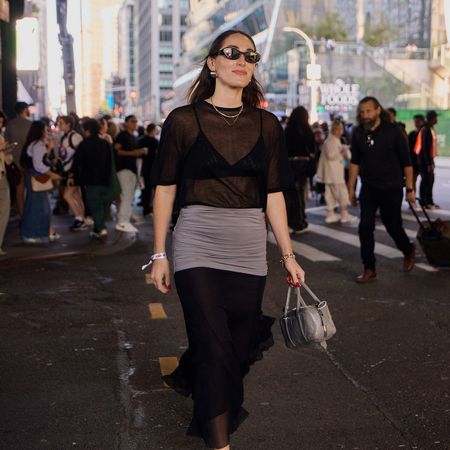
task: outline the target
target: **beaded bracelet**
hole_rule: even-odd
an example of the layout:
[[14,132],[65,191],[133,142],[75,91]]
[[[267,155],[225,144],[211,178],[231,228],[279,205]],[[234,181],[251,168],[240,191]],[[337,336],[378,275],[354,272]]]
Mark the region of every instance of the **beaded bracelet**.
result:
[[282,255],[281,260],[280,258],[280,263],[284,265],[284,264],[286,261],[286,260],[291,258],[296,259],[296,258],[295,254],[291,253],[287,253],[289,254]]
[[152,264],[154,260],[163,259],[167,259],[167,254],[164,252],[159,252],[161,253],[156,253],[150,256],[150,259],[148,263],[144,265],[143,265],[141,269],[144,270]]

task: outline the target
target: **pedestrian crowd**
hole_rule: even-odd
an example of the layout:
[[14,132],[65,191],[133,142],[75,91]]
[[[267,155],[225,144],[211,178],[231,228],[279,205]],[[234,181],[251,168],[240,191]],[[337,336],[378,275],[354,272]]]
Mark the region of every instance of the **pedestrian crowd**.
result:
[[[434,129],[438,115],[434,110],[427,111],[425,115],[418,114],[413,117],[415,128],[408,133],[404,124],[397,121],[395,108],[383,109],[375,97],[366,97],[359,102],[356,124],[346,123],[339,117],[331,116],[330,126],[326,121],[310,125],[308,112],[302,105],[295,108],[289,117],[283,116],[280,121],[285,131],[285,138],[291,168],[295,178],[295,188],[285,192],[289,226],[292,234],[301,234],[309,230],[305,209],[308,192],[312,193],[320,204],[327,205],[326,224],[355,222],[359,218],[347,212],[349,205],[360,206],[359,234],[364,273],[356,278],[356,282],[363,283],[376,279],[374,247],[375,218],[378,210],[387,231],[404,255],[404,271],[411,271],[415,263],[415,246],[408,238],[403,228],[401,214],[404,186],[406,190],[406,198],[414,209],[439,209],[433,198],[433,190],[435,165],[434,160],[437,155],[437,137]],[[421,206],[416,204],[416,193],[419,176],[420,180],[418,191]],[[358,176],[361,181],[358,199],[356,193]]]
[[146,127],[138,126],[138,119],[133,115],[126,116],[123,123],[118,123],[109,116],[94,118],[84,117],[80,119],[74,113],[59,117],[53,122],[46,118],[31,121],[28,104],[19,101],[16,105],[16,117],[8,121],[5,115],[0,111],[0,255],[6,254],[2,246],[10,215],[18,214],[21,238],[25,244],[41,244],[58,240],[61,236],[52,226],[50,215],[71,214],[74,218],[67,232],[90,230],[89,237],[102,241],[106,240],[108,232],[105,223],[116,213],[116,229],[122,232],[137,232],[131,222],[143,220],[133,212],[136,192],[141,191],[139,203],[144,217],[152,212],[152,199],[150,183],[150,172],[157,149],[159,128],[156,124],[150,122]]
[[[330,121],[319,121],[310,125],[308,110],[302,106],[297,106],[289,116],[281,116],[280,122],[285,132],[286,145],[291,166],[295,179],[295,189],[285,193],[289,224],[292,234],[301,234],[307,231],[308,225],[305,210],[306,200],[314,197],[319,205],[327,205],[326,224],[355,222],[358,218],[347,211],[350,204],[348,188],[349,169],[352,156],[351,147],[352,133],[358,125],[346,121],[340,116],[330,113]],[[433,109],[425,113],[413,115],[414,129],[407,133],[405,124],[397,121],[395,108],[389,108],[383,111],[383,120],[395,124],[403,134],[408,147],[413,173],[412,189],[426,209],[440,209],[433,199],[434,172],[435,168],[434,159],[437,155],[437,138],[434,129],[438,115]],[[415,204],[416,209],[421,208]]]

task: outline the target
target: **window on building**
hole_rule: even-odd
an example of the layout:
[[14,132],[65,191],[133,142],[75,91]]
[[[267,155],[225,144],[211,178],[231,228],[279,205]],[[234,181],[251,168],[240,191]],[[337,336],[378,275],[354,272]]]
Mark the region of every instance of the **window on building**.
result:
[[159,69],[160,73],[172,73],[173,71],[173,65],[169,63],[160,63],[159,65]]
[[162,15],[162,25],[172,25],[172,16],[170,15]]
[[173,53],[173,52],[172,48],[165,47],[161,47],[159,51],[159,54],[161,58],[171,58]]
[[160,9],[167,8],[168,8],[172,7],[172,0],[159,0],[158,2],[158,6]]
[[160,31],[160,41],[165,42],[172,41],[172,31]]
[[186,15],[181,15],[180,19],[180,23],[182,26],[186,26]]
[[168,79],[160,79],[160,84],[159,82],[160,88],[161,89],[171,89],[173,85],[173,81]]

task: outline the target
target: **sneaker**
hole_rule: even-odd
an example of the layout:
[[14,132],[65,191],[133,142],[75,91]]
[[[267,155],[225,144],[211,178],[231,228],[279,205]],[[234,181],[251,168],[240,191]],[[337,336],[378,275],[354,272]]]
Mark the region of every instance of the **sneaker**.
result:
[[100,232],[93,231],[89,233],[90,238],[98,240],[104,242],[106,241],[108,233],[106,229],[102,229]]
[[91,216],[86,216],[84,220],[85,225],[90,226],[94,225],[94,221]]
[[50,242],[54,242],[60,239],[61,237],[61,235],[55,232],[56,233],[54,233],[50,235],[49,236],[49,240]]
[[69,227],[70,231],[79,231],[86,230],[87,228],[87,226],[85,222],[81,220],[78,220],[76,219],[73,224],[73,225]]
[[131,233],[135,233],[138,232],[138,229],[128,222],[129,223],[120,223],[116,224],[115,229],[119,231]]
[[335,223],[339,221],[339,218],[333,213],[329,214],[328,213],[325,219],[325,223],[328,224]]
[[358,217],[347,213],[348,214],[344,214],[346,215],[341,216],[340,223],[344,224],[347,223],[352,223],[358,220]]

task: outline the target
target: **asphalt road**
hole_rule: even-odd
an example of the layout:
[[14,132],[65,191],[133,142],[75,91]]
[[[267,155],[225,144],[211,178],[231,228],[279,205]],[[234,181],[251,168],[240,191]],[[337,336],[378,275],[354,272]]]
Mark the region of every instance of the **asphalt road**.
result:
[[[175,293],[164,296],[145,283],[140,267],[147,259],[151,243],[150,226],[141,226],[137,241],[128,249],[112,255],[85,255],[47,260],[22,261],[0,266],[0,446],[1,450],[80,449],[110,450],[202,449],[204,444],[184,435],[191,413],[191,402],[164,387],[160,378],[160,358],[180,356],[186,345],[181,309]],[[393,252],[378,255],[379,281],[363,286],[356,285],[352,278],[360,272],[359,251],[352,243],[357,231],[354,226],[332,225],[323,230],[323,209],[317,208],[308,213],[313,231],[296,238],[300,246],[307,244],[309,258],[300,256],[310,287],[323,299],[329,302],[338,331],[329,343],[327,352],[315,346],[295,351],[285,349],[278,324],[274,325],[275,344],[253,368],[245,380],[246,394],[245,406],[251,414],[232,438],[232,448],[242,450],[392,449],[398,448],[450,449],[450,335],[449,331],[450,271],[443,269],[433,271],[419,250],[420,267],[407,274],[401,272],[401,258]],[[272,317],[280,317],[286,291],[277,250],[269,243],[269,274],[263,310]],[[436,199],[450,216],[450,168],[439,171]],[[149,313],[149,303],[162,303],[167,319],[153,320]],[[376,241],[392,248],[392,242],[381,229],[376,231]],[[418,229],[405,210],[405,223],[410,230]]]

